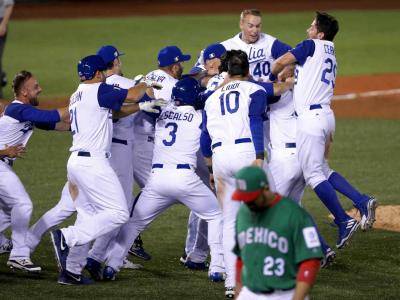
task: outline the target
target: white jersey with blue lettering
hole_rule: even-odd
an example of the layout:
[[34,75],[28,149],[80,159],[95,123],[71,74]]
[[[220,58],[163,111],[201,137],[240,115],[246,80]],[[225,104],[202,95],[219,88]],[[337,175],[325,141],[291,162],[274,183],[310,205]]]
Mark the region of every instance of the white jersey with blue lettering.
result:
[[176,106],[172,103],[165,107],[156,121],[155,144],[153,158],[153,164],[173,165],[174,166],[180,164],[188,164],[194,167],[197,167],[197,156],[196,154],[200,145],[200,141],[202,117],[201,111],[197,111],[191,106]]
[[[135,113],[128,116],[113,121],[113,137],[123,140],[134,140],[133,131],[133,124],[134,118],[137,113]],[[135,81],[119,75],[114,74],[106,78],[106,83],[112,85],[120,87],[125,89],[129,89],[135,85]]]
[[265,91],[263,87],[251,82],[235,80],[216,90],[206,101],[204,110],[206,111],[207,117],[207,129],[213,144],[221,142],[223,145],[234,144],[236,139],[251,138],[252,134],[250,129],[249,112],[249,107],[251,99],[249,96],[259,90]]
[[315,49],[312,56],[308,56],[305,62],[301,66],[300,64],[296,65],[295,75],[296,79],[294,87],[294,100],[296,112],[299,114],[305,109],[309,109],[310,105],[330,105],[333,94],[335,83],[337,63],[336,61],[334,43],[330,41],[314,39]]
[[221,73],[216,75],[209,79],[209,80],[206,87],[206,92],[211,91],[215,91],[218,87],[218,86],[222,84],[222,83],[226,77],[227,76],[227,72],[223,72]]
[[227,50],[241,50],[247,53],[249,61],[250,67],[250,73],[254,80],[259,81],[259,80],[264,81],[268,80],[271,69],[272,64],[275,59],[272,55],[272,47],[276,39],[276,38],[270,35],[261,32],[259,39],[253,44],[248,44],[241,39],[241,33],[239,33],[233,37],[221,43],[225,48]]
[[[9,146],[13,146],[21,144],[25,147],[27,143],[33,132],[33,124],[31,121],[21,122],[19,120],[15,119],[11,116],[7,115],[6,111],[4,111],[4,115],[0,117],[0,150],[5,149],[7,144]],[[12,103],[24,104],[23,103],[15,99]]]
[[97,83],[87,84],[81,83],[70,98],[69,111],[71,118],[71,132],[73,137],[72,146],[70,149],[71,152],[76,151],[105,152],[109,152],[111,143],[113,127],[112,120],[112,110],[108,108],[100,107],[98,100],[98,91],[101,83]]

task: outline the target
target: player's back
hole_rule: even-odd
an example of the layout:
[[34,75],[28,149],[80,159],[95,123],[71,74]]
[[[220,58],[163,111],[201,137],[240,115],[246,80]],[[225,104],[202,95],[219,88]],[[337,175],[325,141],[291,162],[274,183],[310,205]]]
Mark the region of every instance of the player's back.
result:
[[76,151],[105,152],[109,152],[110,148],[113,127],[112,122],[112,110],[104,107],[100,107],[98,100],[98,94],[99,88],[102,83],[97,83],[87,84],[81,83],[76,91],[70,96],[69,110],[71,122],[71,131],[73,138],[73,142],[70,151]]
[[196,110],[191,106],[177,106],[172,103],[165,107],[156,121],[155,144],[153,160],[153,164],[160,164],[174,166],[176,169],[176,165],[181,164],[188,164],[196,167],[197,158],[196,153],[200,145],[200,141],[202,117],[201,112]]
[[216,90],[206,101],[204,110],[206,111],[207,121],[207,129],[212,141],[212,146],[217,143],[221,143],[224,145],[235,144],[235,141],[243,139],[251,139],[251,135],[249,117],[249,107],[251,99],[250,95],[260,90],[264,91],[263,88],[251,82],[235,80]]
[[[330,105],[335,83],[337,64],[336,60],[334,43],[330,41],[314,39],[312,41],[315,46],[312,56],[308,56],[305,62],[301,65],[296,65],[295,76],[296,78],[294,88],[294,93],[295,109],[298,114],[305,110],[309,110],[311,105]],[[304,42],[310,43],[309,40]]]

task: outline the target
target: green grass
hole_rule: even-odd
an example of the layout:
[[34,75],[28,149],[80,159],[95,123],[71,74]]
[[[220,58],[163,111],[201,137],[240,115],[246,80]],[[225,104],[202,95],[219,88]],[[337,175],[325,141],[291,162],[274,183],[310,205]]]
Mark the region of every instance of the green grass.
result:
[[[93,53],[103,44],[113,44],[126,53],[123,62],[126,75],[132,77],[139,73],[145,73],[157,67],[156,57],[159,49],[167,45],[175,44],[181,47],[184,52],[192,54],[193,59],[185,65],[188,70],[201,49],[211,43],[225,40],[238,32],[238,16],[236,15],[137,17],[106,19],[80,19],[13,21],[10,27],[4,60],[4,65],[10,81],[14,73],[22,69],[31,70],[38,78],[44,90],[43,95],[48,97],[69,96],[74,90],[78,82],[76,71],[76,63],[82,57]],[[400,62],[397,58],[400,41],[396,36],[400,36],[400,30],[396,20],[400,19],[400,10],[386,11],[358,11],[332,11],[340,22],[340,31],[335,41],[339,65],[339,75],[397,72],[400,68]],[[296,13],[263,14],[263,30],[294,46],[306,37],[306,31],[314,16],[314,12],[300,12]],[[7,98],[12,97],[9,85],[5,94]]]
[[[108,299],[223,299],[223,284],[213,284],[208,281],[205,273],[188,271],[179,265],[179,258],[183,248],[186,230],[187,209],[182,206],[175,206],[155,221],[143,235],[146,248],[154,257],[150,262],[135,261],[143,264],[146,268],[136,271],[123,271],[113,283],[100,283],[90,287],[69,287],[61,286],[56,283],[57,271],[49,236],[45,236],[41,244],[33,256],[34,262],[42,266],[43,274],[39,276],[32,276],[9,270],[6,266],[7,255],[0,256],[0,281],[2,288],[1,299],[53,299],[57,298]],[[375,229],[368,232],[357,232],[349,247],[338,252],[337,263],[331,268],[320,272],[312,294],[313,299],[361,300],[366,299],[399,299],[400,278],[399,233]],[[331,167],[339,171],[361,190],[376,196],[382,205],[389,204],[400,204],[399,194],[398,173],[400,166],[398,151],[400,124],[397,120],[338,120],[336,138],[331,160]],[[32,199],[34,204],[33,221],[37,220],[44,212],[56,204],[66,179],[66,164],[70,139],[69,134],[36,130],[29,144],[29,150],[25,159],[17,162],[15,168]],[[329,226],[328,212],[308,188],[304,198],[304,205],[314,216],[328,242],[333,246],[336,240],[336,229]],[[342,197],[344,207],[351,208],[350,202]]]

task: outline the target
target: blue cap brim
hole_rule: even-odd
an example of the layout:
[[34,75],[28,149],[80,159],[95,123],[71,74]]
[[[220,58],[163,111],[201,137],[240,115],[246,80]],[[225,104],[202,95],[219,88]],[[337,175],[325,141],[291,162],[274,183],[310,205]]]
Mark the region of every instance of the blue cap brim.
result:
[[189,61],[191,59],[191,55],[183,55],[185,54],[181,55],[179,61],[181,62],[185,61]]

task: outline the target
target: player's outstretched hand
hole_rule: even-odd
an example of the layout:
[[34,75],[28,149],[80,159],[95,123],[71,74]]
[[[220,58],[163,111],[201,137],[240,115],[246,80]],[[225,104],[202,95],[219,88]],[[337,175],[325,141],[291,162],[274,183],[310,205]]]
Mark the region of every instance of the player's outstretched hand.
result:
[[138,103],[139,105],[140,110],[153,113],[160,113],[162,107],[169,103],[167,102],[169,101],[162,99],[154,99],[156,100],[146,101]]
[[21,144],[17,144],[19,145],[11,146],[6,145],[6,148],[2,150],[2,155],[11,158],[23,158],[22,154],[23,155],[26,151],[26,148]]

